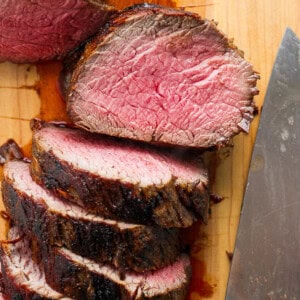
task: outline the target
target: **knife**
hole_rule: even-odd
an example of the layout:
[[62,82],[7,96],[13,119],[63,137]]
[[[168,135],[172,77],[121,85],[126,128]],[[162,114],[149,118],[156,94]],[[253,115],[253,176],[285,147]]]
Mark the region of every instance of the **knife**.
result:
[[237,236],[226,295],[226,300],[261,299],[300,299],[300,67],[300,41],[291,29],[287,29],[278,52],[269,83],[264,103],[252,157]]

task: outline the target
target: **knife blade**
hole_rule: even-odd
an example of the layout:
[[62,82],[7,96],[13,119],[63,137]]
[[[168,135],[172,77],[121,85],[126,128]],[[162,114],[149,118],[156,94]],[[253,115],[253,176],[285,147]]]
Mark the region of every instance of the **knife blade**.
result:
[[264,102],[248,175],[248,181],[245,192],[236,242],[226,294],[226,300],[261,299],[300,299],[300,67],[300,42],[292,30],[288,28],[281,43],[272,72]]

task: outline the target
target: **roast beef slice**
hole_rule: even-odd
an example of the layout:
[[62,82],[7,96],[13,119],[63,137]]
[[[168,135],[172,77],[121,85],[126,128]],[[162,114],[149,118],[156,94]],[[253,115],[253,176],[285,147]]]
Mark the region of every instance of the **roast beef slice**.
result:
[[73,72],[70,82],[67,95],[68,104],[67,109],[72,120],[79,126],[89,131],[150,142],[205,148],[226,143],[234,135],[242,131],[248,132],[254,109],[253,96],[257,94],[256,82],[259,77],[250,64],[243,57],[243,53],[218,29],[213,21],[202,19],[196,14],[178,10],[149,5],[142,5],[121,12],[110,19],[103,30],[87,45]]
[[62,198],[69,200],[83,207],[89,212],[96,213],[108,218],[144,224],[155,223],[163,227],[188,227],[197,219],[207,222],[209,201],[208,196],[208,179],[207,170],[198,154],[194,160],[183,151],[170,149],[166,150],[122,140],[118,140],[101,135],[93,134],[72,128],[62,128],[51,126],[47,126],[34,131],[33,139],[31,173],[35,181],[53,191]]

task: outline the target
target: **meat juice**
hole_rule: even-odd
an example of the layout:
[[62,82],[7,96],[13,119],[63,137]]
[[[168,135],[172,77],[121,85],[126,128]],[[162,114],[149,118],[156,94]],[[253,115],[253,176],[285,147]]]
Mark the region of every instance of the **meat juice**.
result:
[[37,117],[45,121],[69,121],[66,111],[66,104],[61,94],[59,87],[59,75],[62,68],[62,62],[51,62],[47,63],[37,64],[37,70],[40,77],[38,92],[41,99],[41,107],[39,115]]

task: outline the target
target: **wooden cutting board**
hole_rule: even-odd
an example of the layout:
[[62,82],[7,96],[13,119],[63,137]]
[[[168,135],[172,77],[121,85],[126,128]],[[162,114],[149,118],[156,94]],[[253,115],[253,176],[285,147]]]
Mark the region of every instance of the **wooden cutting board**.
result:
[[[225,148],[216,153],[208,154],[206,158],[211,170],[212,191],[218,195],[223,196],[224,200],[212,206],[210,219],[207,226],[196,225],[186,232],[185,236],[192,244],[193,276],[191,290],[188,298],[193,300],[204,299],[224,299],[230,264],[229,256],[233,250],[242,201],[252,149],[259,119],[259,115],[252,123],[250,134],[246,135],[242,134],[234,138],[232,147]],[[178,7],[190,11],[199,13],[203,18],[213,19],[218,22],[220,29],[230,37],[234,37],[235,43],[239,48],[244,50],[246,59],[250,61],[261,75],[261,79],[258,84],[260,95],[255,98],[257,105],[261,107],[272,67],[280,42],[286,27],[289,26],[300,36],[300,0],[266,0],[257,1],[249,0],[179,0],[175,2],[170,0],[158,0],[149,2]],[[66,120],[65,106],[57,90],[57,78],[60,68],[60,64],[54,62],[36,65],[16,65],[8,63],[0,63],[0,145],[10,138],[14,138],[22,147],[25,153],[30,156],[30,148],[31,132],[29,126],[30,119],[36,116],[41,117],[46,120]],[[124,1],[110,0],[121,8],[141,1]],[[3,239],[6,224],[5,220],[0,220],[0,234]]]

